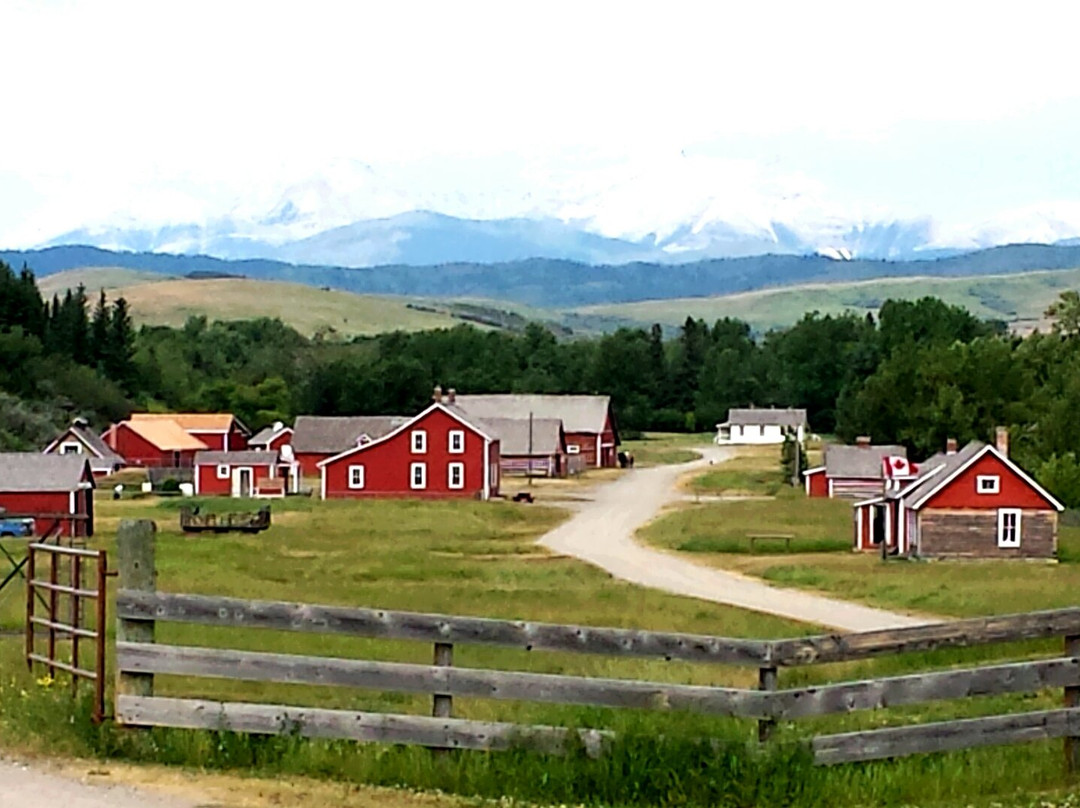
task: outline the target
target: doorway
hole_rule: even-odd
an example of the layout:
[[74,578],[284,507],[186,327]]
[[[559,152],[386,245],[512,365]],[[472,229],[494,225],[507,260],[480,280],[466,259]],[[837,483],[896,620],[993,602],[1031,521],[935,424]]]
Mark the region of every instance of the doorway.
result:
[[253,490],[253,468],[237,468],[233,470],[232,491],[232,497],[248,497],[252,496]]

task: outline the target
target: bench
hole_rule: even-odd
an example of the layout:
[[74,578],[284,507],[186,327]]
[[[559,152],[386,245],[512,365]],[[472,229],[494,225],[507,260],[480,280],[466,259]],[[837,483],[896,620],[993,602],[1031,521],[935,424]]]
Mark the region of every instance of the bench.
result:
[[759,534],[746,534],[749,540],[751,552],[755,552],[756,544],[759,540],[782,541],[784,542],[786,550],[790,551],[792,539],[794,538],[794,534],[784,533],[763,533]]
[[534,499],[531,492],[523,491],[514,494],[512,498],[514,502],[534,503]]

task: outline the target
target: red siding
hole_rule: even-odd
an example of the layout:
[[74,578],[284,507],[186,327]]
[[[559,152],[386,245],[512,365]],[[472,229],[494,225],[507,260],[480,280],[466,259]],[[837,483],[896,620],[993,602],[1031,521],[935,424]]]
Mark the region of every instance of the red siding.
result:
[[[486,467],[494,483],[492,494],[497,493],[499,480],[498,461],[498,441],[491,442],[485,463],[485,442],[483,437],[443,409],[434,407],[388,438],[371,443],[322,467],[323,495],[327,498],[359,497],[459,497],[474,498],[484,491]],[[427,476],[425,489],[413,489],[410,484],[410,471],[412,463],[425,463]],[[464,488],[454,490],[449,487],[449,463],[464,463]],[[463,430],[465,434],[465,452],[458,454],[449,453],[449,434],[450,430]],[[411,433],[423,429],[427,434],[427,451],[416,455],[411,450]],[[349,466],[364,466],[364,489],[349,489]]]
[[300,467],[302,477],[319,477],[321,472],[318,466],[319,463],[332,457],[334,455],[327,453],[296,453],[295,458]]
[[107,443],[131,465],[150,466],[192,466],[196,449],[175,452],[162,450],[132,430],[126,424],[122,423],[115,426],[106,437]]
[[291,444],[292,432],[290,431],[284,431],[271,439],[266,448],[270,451],[279,451],[283,446]]
[[824,470],[807,475],[808,487],[808,495],[811,497],[823,497],[827,498],[829,494],[828,480]]
[[[993,454],[988,452],[925,503],[923,507],[950,509],[989,509],[1008,508],[1045,509],[1054,507],[1040,493]],[[981,475],[994,475],[1000,478],[1000,492],[996,494],[978,494],[976,488],[976,478]]]
[[[71,509],[71,494],[67,492],[0,492],[0,507],[12,514],[33,514],[38,513],[61,514],[92,514],[92,506],[88,505],[92,490],[81,490],[74,493],[75,501],[75,510]],[[60,535],[67,537],[92,535],[92,518],[90,522],[81,521],[76,523],[69,521],[60,523]],[[50,519],[36,519],[35,524],[35,533],[40,536],[45,534],[52,529],[57,520]]]
[[597,454],[598,436],[594,433],[579,433],[569,432],[565,434],[567,447],[576,446],[580,447],[578,454],[585,458],[586,468],[593,468],[597,467]]
[[240,451],[248,448],[247,438],[235,423],[227,433],[215,432],[202,432],[194,430],[187,430],[190,435],[200,440],[212,451]]
[[195,486],[196,494],[203,496],[232,496],[232,469],[237,468],[251,468],[253,472],[253,485],[257,489],[262,481],[274,478],[273,468],[271,464],[262,465],[246,463],[229,466],[229,477],[225,479],[219,479],[216,474],[217,464],[200,464],[195,467]]

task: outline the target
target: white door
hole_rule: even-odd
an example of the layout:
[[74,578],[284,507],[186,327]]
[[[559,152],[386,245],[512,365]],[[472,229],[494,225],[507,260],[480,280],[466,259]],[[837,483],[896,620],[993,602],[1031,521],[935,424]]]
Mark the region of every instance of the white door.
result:
[[232,485],[232,497],[250,497],[253,493],[253,468],[237,468],[233,470]]

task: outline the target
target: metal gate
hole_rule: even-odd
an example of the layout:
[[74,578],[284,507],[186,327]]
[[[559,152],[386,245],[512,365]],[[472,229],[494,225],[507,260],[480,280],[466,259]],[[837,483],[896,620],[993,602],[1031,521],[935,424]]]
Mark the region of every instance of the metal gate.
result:
[[71,675],[73,695],[77,694],[81,680],[90,681],[93,686],[92,718],[96,724],[104,719],[105,681],[106,580],[109,575],[106,551],[33,543],[28,547],[26,605],[26,662],[32,671],[35,664],[45,666],[50,679],[54,679],[59,671]]

